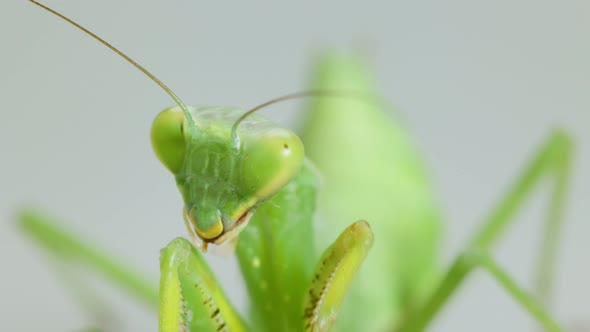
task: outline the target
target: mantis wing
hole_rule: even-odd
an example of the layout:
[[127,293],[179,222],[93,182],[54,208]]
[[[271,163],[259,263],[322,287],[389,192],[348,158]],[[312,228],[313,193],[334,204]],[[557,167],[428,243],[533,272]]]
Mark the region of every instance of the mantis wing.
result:
[[[440,234],[439,212],[428,177],[419,157],[406,132],[385,110],[385,105],[347,98],[317,98],[310,101],[301,136],[306,148],[306,154],[313,161],[324,176],[325,185],[319,197],[319,211],[325,219],[320,223],[328,226],[318,232],[321,237],[332,236],[335,229],[342,229],[348,221],[362,218],[368,221],[377,236],[372,253],[368,258],[339,320],[341,331],[378,331],[392,326],[403,315],[402,311],[413,306],[422,299],[429,290],[438,274],[435,264]],[[320,60],[314,73],[312,89],[352,91],[376,96],[376,89],[363,62],[354,57],[327,55]],[[353,317],[363,317],[362,324]]]

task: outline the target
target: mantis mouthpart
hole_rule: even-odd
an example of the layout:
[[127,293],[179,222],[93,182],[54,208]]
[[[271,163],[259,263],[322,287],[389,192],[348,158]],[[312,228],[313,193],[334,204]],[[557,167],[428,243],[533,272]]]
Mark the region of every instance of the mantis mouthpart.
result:
[[[29,0],[73,25],[118,54],[146,75],[166,92],[177,104],[158,113],[151,128],[151,143],[156,156],[172,175],[184,204],[177,220],[183,219],[192,242],[182,238],[173,239],[160,253],[160,289],[125,264],[55,225],[53,221],[35,210],[25,210],[19,215],[20,226],[58,260],[85,265],[158,311],[159,331],[236,331],[313,331],[424,331],[470,273],[476,269],[486,272],[547,331],[563,331],[547,310],[553,278],[553,268],[570,172],[573,147],[568,134],[558,130],[547,140],[469,242],[448,268],[441,268],[438,255],[441,238],[442,218],[426,171],[407,133],[385,113],[383,104],[354,101],[349,98],[317,98],[310,102],[301,136],[254,113],[259,107],[249,110],[227,107],[186,105],[163,83],[139,64],[95,34],[63,15],[33,0]],[[554,178],[538,267],[538,281],[533,295],[511,278],[496,261],[491,251],[513,220],[516,213],[541,180],[549,176]],[[375,95],[376,89],[363,63],[356,58],[327,55],[319,61],[311,91],[352,91],[361,95]],[[238,312],[226,295],[203,256],[208,245],[233,244],[249,296],[248,317]],[[77,287],[75,292],[90,312],[98,306],[87,295],[87,288]],[[270,104],[294,95],[277,98],[262,105]],[[321,179],[323,174],[323,190],[318,195]]]

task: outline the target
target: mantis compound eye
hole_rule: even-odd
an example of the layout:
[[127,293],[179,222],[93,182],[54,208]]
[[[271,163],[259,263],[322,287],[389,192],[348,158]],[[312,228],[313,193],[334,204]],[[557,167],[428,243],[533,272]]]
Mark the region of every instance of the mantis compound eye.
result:
[[260,201],[270,198],[274,194],[290,181],[300,171],[304,158],[304,150],[303,145],[299,138],[289,130],[281,128],[273,128],[259,136],[245,141],[243,146],[244,152],[241,168],[243,192],[247,195],[251,195]]
[[177,174],[182,167],[185,156],[186,145],[184,132],[185,118],[184,113],[177,107],[172,107],[166,109],[159,113],[152,124],[151,135],[152,146],[158,159],[173,173]]

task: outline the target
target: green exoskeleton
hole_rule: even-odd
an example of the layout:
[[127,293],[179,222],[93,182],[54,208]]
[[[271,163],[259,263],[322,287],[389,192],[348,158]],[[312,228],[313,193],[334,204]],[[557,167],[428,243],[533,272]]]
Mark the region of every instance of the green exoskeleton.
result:
[[[421,331],[428,325],[469,273],[478,268],[486,271],[547,330],[560,331],[558,325],[544,310],[549,301],[554,271],[555,255],[570,170],[572,144],[566,132],[558,131],[551,136],[487,218],[463,251],[445,271],[439,262],[442,218],[427,174],[419,156],[404,128],[392,121],[383,109],[372,104],[334,98],[319,98],[310,100],[301,136],[306,146],[306,152],[324,176],[325,187],[320,196],[319,208],[325,217],[323,222],[330,225],[327,229],[342,227],[342,220],[360,215],[369,220],[376,235],[375,245],[365,263],[339,321],[339,331],[392,331]],[[540,182],[546,178],[552,180],[552,188],[536,274],[537,278],[533,295],[522,289],[497,265],[490,250],[504,233],[527,198]],[[311,88],[349,90],[363,92],[371,92],[376,90],[363,62],[356,57],[331,55],[321,60]],[[383,233],[387,240],[380,240]],[[359,322],[358,316],[366,318]]]
[[[486,271],[547,330],[561,331],[542,303],[546,303],[550,290],[554,255],[569,173],[571,146],[568,136],[560,131],[553,135],[465,249],[446,270],[441,268],[437,256],[440,239],[441,217],[425,171],[405,131],[391,120],[380,104],[346,98],[317,98],[312,101],[302,133],[303,142],[293,133],[249,112],[233,108],[185,106],[175,94],[137,63],[92,33],[64,16],[31,0],[81,29],[125,58],[155,81],[176,101],[177,105],[161,112],[154,121],[151,138],[156,155],[174,176],[185,205],[182,215],[194,244],[206,250],[208,244],[235,242],[237,255],[250,297],[248,318],[243,317],[229,301],[199,251],[188,240],[176,238],[161,251],[161,271],[159,291],[143,281],[141,275],[55,226],[42,215],[26,210],[20,222],[35,238],[59,257],[88,264],[135,296],[158,307],[160,331],[419,331],[425,329],[471,270],[480,268]],[[539,277],[535,295],[531,295],[514,282],[495,262],[490,252],[492,246],[503,233],[520,205],[545,174],[555,175],[554,189],[548,213]],[[352,91],[373,96],[375,91],[363,65],[356,59],[327,57],[319,64],[312,91]],[[320,224],[313,223],[319,179],[316,169],[306,157],[310,157],[323,175],[325,183],[318,204],[323,216]],[[325,239],[337,238],[328,246]],[[370,223],[364,221],[350,222],[365,217]]]
[[161,276],[158,296],[133,272],[56,227],[40,214],[26,210],[21,216],[21,224],[49,249],[60,257],[89,263],[111,280],[128,289],[135,295],[151,303],[158,302],[160,331],[327,331],[332,327],[347,289],[373,243],[373,234],[367,222],[358,221],[346,227],[337,239],[319,256],[314,243],[313,218],[318,181],[315,169],[305,158],[303,144],[294,133],[252,113],[258,108],[249,111],[224,107],[188,107],[166,86],[141,66],[99,37],[60,13],[32,0],[30,1],[72,24],[122,56],[152,79],[176,101],[177,105],[161,112],[154,121],[151,133],[152,144],[158,158],[173,174],[185,204],[183,215],[189,233],[194,243],[205,251],[209,243],[218,244],[235,241],[240,265],[251,296],[250,321],[243,319],[230,303],[198,250],[184,238],[177,238],[161,251]]
[[288,183],[293,180],[303,166],[304,156],[303,145],[298,137],[287,129],[278,127],[266,119],[252,115],[245,119],[232,132],[232,127],[244,113],[245,110],[219,107],[189,107],[186,115],[180,107],[174,107],[165,110],[158,115],[152,127],[152,143],[155,151],[162,163],[175,175],[176,181],[185,202],[184,214],[188,229],[197,244],[197,237],[203,240],[203,249],[209,243],[220,244],[235,238],[248,223],[256,208],[269,199]]

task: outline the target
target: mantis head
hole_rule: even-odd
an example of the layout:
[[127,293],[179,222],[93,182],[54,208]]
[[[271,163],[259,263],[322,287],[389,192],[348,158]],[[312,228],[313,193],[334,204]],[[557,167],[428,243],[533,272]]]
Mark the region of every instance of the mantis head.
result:
[[245,111],[232,108],[206,107],[188,107],[189,113],[188,118],[180,107],[171,107],[161,112],[156,118],[152,126],[151,137],[153,148],[158,158],[175,176],[185,204],[185,219],[204,244],[209,243],[220,244],[235,237],[247,224],[258,206],[268,200],[295,177],[301,168],[304,158],[303,145],[297,135],[285,128],[278,127],[265,119],[253,116],[243,121],[238,135],[234,137],[232,126]]

